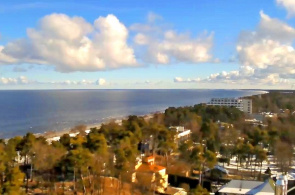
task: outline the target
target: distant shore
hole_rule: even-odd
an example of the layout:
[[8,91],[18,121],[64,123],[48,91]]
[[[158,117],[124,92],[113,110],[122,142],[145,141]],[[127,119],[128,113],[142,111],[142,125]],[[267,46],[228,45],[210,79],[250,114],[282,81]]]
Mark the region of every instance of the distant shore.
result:
[[[226,97],[226,96],[239,98],[252,96],[254,92],[260,94],[269,93],[265,90],[253,90],[253,92],[249,91],[250,94],[240,93],[240,90],[204,90],[179,90],[177,93],[173,90],[164,93],[161,91],[154,90],[151,92],[146,93],[140,92],[124,92],[124,98],[116,98],[112,95],[118,95],[114,92],[110,93],[109,96],[115,98],[110,102],[122,101],[129,105],[132,109],[128,107],[124,108],[124,111],[116,112],[116,107],[108,104],[114,111],[107,114],[100,114],[100,112],[109,111],[103,106],[92,106],[86,110],[81,105],[79,110],[72,112],[77,112],[74,116],[59,120],[55,116],[47,122],[46,117],[41,116],[39,122],[34,123],[35,118],[40,116],[34,116],[35,112],[29,111],[25,114],[30,117],[24,117],[24,115],[15,116],[14,119],[27,120],[32,123],[17,126],[17,120],[12,119],[7,124],[4,120],[0,133],[0,134],[5,140],[17,136],[24,136],[27,132],[31,132],[38,136],[43,136],[47,138],[59,136],[70,133],[73,127],[80,125],[86,125],[88,130],[94,127],[99,128],[103,124],[113,121],[119,122],[131,115],[143,116],[152,115],[155,113],[162,112],[169,107],[192,106],[196,104],[205,103],[209,101],[208,97]],[[43,112],[53,113],[53,116],[56,112],[62,116],[67,113],[63,112],[73,104],[79,104],[81,97],[85,102],[95,99],[94,104],[95,105],[100,105],[100,101],[108,103],[108,96],[101,96],[101,92],[85,94],[85,92],[72,94],[69,96],[58,91],[57,96],[56,93],[51,94],[50,99],[36,101],[31,107],[40,107],[40,101],[42,104],[46,103],[48,108]],[[89,112],[94,113],[88,118],[83,117],[79,118],[77,116],[81,110],[82,114]],[[136,104],[130,103],[130,100],[137,102],[141,101],[143,103]],[[14,125],[19,128],[12,129],[9,125]],[[59,107],[52,103],[53,102],[59,102]],[[148,96],[142,99],[141,95],[143,94]],[[7,109],[12,110],[8,103]],[[39,95],[33,94],[36,95],[36,99],[39,100]],[[68,97],[77,97],[72,99],[68,100]],[[60,101],[60,97],[67,97],[62,99]],[[79,93],[85,96],[80,97]],[[126,94],[131,95],[127,98]],[[102,97],[101,99],[96,99],[98,97]],[[44,96],[45,97],[47,97],[47,92]],[[16,120],[16,124],[12,122]],[[67,106],[62,106],[67,103]],[[22,94],[25,96],[29,94]],[[89,96],[93,98],[88,99]]]

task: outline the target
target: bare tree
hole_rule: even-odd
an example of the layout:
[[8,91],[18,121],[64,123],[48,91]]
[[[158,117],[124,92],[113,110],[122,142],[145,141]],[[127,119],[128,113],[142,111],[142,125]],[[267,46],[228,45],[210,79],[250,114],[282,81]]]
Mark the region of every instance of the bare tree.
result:
[[292,161],[293,153],[293,146],[290,144],[285,142],[279,141],[278,141],[275,146],[275,154],[277,165],[281,170],[283,172],[287,173],[290,167]]

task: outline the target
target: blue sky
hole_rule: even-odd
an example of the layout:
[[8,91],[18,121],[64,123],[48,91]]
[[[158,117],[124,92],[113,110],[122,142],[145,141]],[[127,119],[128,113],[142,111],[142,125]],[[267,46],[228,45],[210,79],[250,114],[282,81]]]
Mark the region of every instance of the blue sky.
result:
[[0,89],[33,89],[78,88],[110,89],[115,88],[292,88],[295,71],[295,54],[293,47],[295,36],[295,22],[294,18],[295,4],[287,0],[191,0],[184,1],[152,0],[148,1],[136,0],[118,0],[98,1],[90,0],[78,1],[74,0],[54,1],[23,1],[11,0],[0,2]]

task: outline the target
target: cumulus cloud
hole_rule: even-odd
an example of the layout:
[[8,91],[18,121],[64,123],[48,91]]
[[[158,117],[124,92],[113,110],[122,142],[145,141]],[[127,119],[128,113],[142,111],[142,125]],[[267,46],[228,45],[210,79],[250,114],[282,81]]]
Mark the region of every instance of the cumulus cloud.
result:
[[187,79],[179,77],[174,77],[174,82],[179,83],[209,83],[216,84],[214,83],[233,84],[238,84],[242,85],[247,84],[255,85],[254,89],[257,85],[273,85],[286,84],[290,84],[290,81],[287,79],[281,78],[279,74],[274,73],[268,74],[266,74],[258,70],[256,70],[248,66],[242,66],[239,70],[231,71],[223,71],[219,73],[215,73],[210,75],[206,78],[205,79],[197,78],[193,79],[187,78]]
[[213,44],[214,33],[207,33],[206,31],[202,32],[199,36],[192,36],[190,33],[186,32],[185,33],[179,32],[173,29],[166,24],[162,23],[158,23],[154,22],[163,18],[151,12],[148,16],[147,23],[140,23],[134,24],[130,26],[130,30],[135,31],[136,35],[133,39],[134,43],[138,46],[139,50],[142,51],[140,56],[142,60],[149,63],[160,64],[168,64],[181,62],[188,63],[196,63],[211,62],[215,61],[212,56],[211,51]]
[[295,36],[295,29],[282,21],[278,19],[274,18],[272,18],[264,13],[263,11],[260,11],[260,15],[261,19],[257,30],[254,34],[256,33],[256,37],[261,39],[262,38],[266,38],[282,42],[291,42],[294,40]]
[[241,64],[239,70],[227,71],[223,71],[219,73],[215,73],[210,75],[204,79],[196,78],[198,79],[187,79],[176,77],[173,81],[180,83],[198,82],[199,83],[216,83],[239,84],[266,85],[279,85],[290,84],[290,79],[295,79],[295,50],[293,46],[293,43],[295,39],[295,29],[291,26],[277,19],[272,18],[261,11],[260,14],[261,19],[259,24],[255,31],[245,32],[241,32],[236,48],[238,60]]
[[10,85],[25,84],[29,84],[30,82],[25,76],[21,76],[17,78],[1,77],[0,78],[0,85]]
[[96,19],[93,25],[89,23],[80,17],[70,17],[64,14],[53,14],[43,17],[36,28],[27,29],[27,37],[11,42],[4,46],[0,46],[0,64],[20,64],[27,63],[51,65],[55,66],[56,70],[61,72],[80,71],[95,71],[120,68],[123,67],[131,67],[138,66],[133,49],[127,45],[128,33],[128,29],[120,22],[116,16],[110,15]]
[[197,37],[192,37],[187,33],[178,33],[172,30],[168,30],[163,33],[161,37],[153,37],[143,33],[138,33],[135,37],[134,42],[139,45],[144,45],[146,48],[146,52],[145,61],[158,64],[167,64],[175,62],[198,63],[213,61],[211,53],[210,54],[213,44],[213,33],[204,33]]
[[241,66],[239,70],[226,72],[227,71],[224,71],[220,73],[212,74],[207,78],[201,81],[206,81],[215,83],[217,82],[221,83],[240,84],[249,84],[258,85],[256,84],[263,85],[270,85],[286,83],[290,82],[286,79],[280,78],[279,74],[273,73],[268,73],[266,74],[258,69],[255,69],[249,66]]
[[293,46],[288,44],[282,44],[277,41],[267,39],[263,39],[254,43],[245,45],[242,43],[237,46],[237,51],[239,55],[241,63],[254,66],[258,68],[273,68],[275,67],[280,68],[281,71],[287,71],[285,70],[291,71],[292,74],[295,70],[295,52]]
[[278,4],[286,9],[288,13],[288,17],[291,17],[295,15],[295,1],[293,0],[276,0],[277,4]]
[[241,64],[240,69],[235,71],[223,72],[211,75],[206,79],[201,81],[216,82],[239,83],[242,84],[249,83],[255,85],[273,85],[286,84],[291,83],[289,79],[293,79],[295,75],[295,53],[293,45],[292,45],[295,39],[295,29],[289,25],[275,18],[271,18],[262,11],[260,13],[260,22],[255,31],[249,32],[241,32],[236,49],[238,55],[238,59]]
[[250,66],[257,69],[262,69],[267,74],[278,73],[279,75],[284,74],[286,78],[286,72],[291,76],[295,73],[295,53],[294,48],[292,44],[295,38],[295,29],[292,27],[280,21],[280,20],[271,18],[262,12],[261,13],[261,21],[256,31],[249,33],[242,33],[239,41],[237,45],[237,50],[240,61],[242,65],[246,66]]

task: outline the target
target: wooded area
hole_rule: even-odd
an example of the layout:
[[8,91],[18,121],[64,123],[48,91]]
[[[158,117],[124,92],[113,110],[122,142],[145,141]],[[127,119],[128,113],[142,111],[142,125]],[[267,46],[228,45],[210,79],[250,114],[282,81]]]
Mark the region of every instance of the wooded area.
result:
[[[245,114],[236,108],[232,107],[208,106],[204,104],[199,104],[191,107],[169,108],[163,113],[156,113],[151,119],[147,120],[140,116],[130,116],[122,121],[122,125],[112,122],[103,125],[99,128],[92,128],[89,134],[85,133],[85,127],[80,126],[75,129],[81,132],[75,137],[71,137],[67,134],[63,135],[59,141],[53,141],[50,145],[43,136],[37,137],[29,132],[25,136],[12,138],[7,141],[0,140],[0,189],[3,194],[25,194],[39,188],[43,193],[58,194],[63,194],[67,191],[78,192],[86,194],[100,194],[104,184],[101,176],[111,176],[128,183],[135,166],[136,160],[140,153],[139,144],[144,141],[152,139],[152,150],[147,152],[164,156],[166,169],[173,163],[185,163],[193,170],[198,170],[200,174],[206,168],[211,168],[218,163],[228,163],[231,157],[236,156],[238,161],[237,166],[239,172],[239,165],[244,164],[249,165],[254,163],[260,171],[252,176],[258,180],[262,179],[262,171],[260,166],[267,158],[267,154],[274,154],[278,165],[283,172],[287,172],[293,159],[293,147],[295,143],[295,117],[292,113],[295,105],[294,94],[270,93],[252,97],[254,108],[258,110],[276,111],[282,108],[287,108],[291,111],[287,115],[276,120],[266,120],[267,126],[252,126],[245,122]],[[192,131],[191,140],[178,145],[174,142],[176,132],[170,126],[183,126]],[[131,191],[145,192],[140,186],[131,184]],[[191,190],[191,194],[200,194],[201,189]],[[222,129],[220,123],[234,124]],[[71,182],[71,186],[67,189],[66,182]],[[22,163],[17,162],[18,157],[22,159]]]

